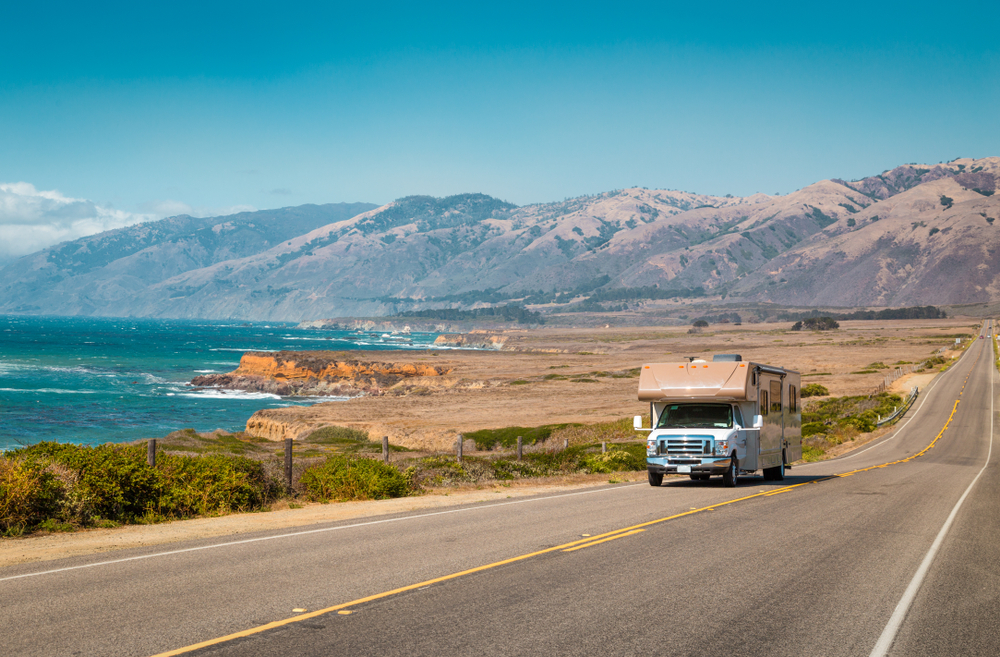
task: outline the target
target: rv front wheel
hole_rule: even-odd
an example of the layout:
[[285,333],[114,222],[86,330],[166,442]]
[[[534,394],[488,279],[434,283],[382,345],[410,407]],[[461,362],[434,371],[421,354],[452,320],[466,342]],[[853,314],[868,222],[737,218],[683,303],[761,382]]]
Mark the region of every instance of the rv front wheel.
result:
[[736,487],[738,476],[738,467],[736,459],[733,458],[728,468],[723,475],[723,483],[724,487]]
[[663,478],[663,473],[658,473],[648,472],[648,480],[650,485],[656,487],[661,486]]

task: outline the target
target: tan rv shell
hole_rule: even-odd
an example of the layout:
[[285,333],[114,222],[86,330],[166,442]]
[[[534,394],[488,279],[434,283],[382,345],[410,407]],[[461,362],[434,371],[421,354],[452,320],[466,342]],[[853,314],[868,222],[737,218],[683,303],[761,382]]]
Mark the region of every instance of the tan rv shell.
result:
[[688,363],[655,363],[643,365],[641,369],[638,396],[639,401],[660,401],[678,399],[733,401],[757,401],[757,388],[752,383],[751,371],[759,364],[748,362],[722,361],[718,362],[696,361]]

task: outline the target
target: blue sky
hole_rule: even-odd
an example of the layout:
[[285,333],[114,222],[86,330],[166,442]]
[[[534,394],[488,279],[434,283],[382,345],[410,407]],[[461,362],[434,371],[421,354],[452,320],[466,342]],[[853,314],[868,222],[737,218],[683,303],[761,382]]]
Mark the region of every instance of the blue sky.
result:
[[99,229],[182,212],[213,215],[235,209],[346,201],[383,203],[405,195],[482,192],[523,205],[635,185],[715,194],[786,193],[823,178],[859,178],[904,163],[1000,155],[1000,40],[996,32],[1000,3],[975,1],[961,4],[921,3],[689,3],[398,3],[22,3],[4,8],[5,36],[0,45],[0,235],[9,256]]

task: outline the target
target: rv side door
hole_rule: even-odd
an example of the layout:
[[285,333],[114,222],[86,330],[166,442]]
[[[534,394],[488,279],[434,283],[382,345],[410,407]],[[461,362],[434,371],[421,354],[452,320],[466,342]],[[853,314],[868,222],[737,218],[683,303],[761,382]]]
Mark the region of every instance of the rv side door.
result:
[[761,386],[760,412],[763,417],[764,424],[760,431],[759,439],[760,443],[758,467],[763,468],[768,468],[780,465],[783,439],[782,384],[780,377],[762,377]]

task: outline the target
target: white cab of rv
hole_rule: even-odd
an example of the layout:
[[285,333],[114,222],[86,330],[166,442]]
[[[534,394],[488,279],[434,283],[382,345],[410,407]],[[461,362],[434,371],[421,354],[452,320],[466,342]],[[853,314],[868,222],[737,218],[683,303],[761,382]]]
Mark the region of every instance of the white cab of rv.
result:
[[693,480],[706,480],[713,475],[721,475],[725,486],[735,486],[739,477],[761,471],[766,480],[783,480],[787,465],[802,458],[800,391],[801,374],[783,368],[743,361],[739,354],[717,354],[710,362],[699,359],[683,362],[644,364],[640,371],[638,399],[650,403],[651,426],[644,430],[641,415],[634,418],[635,429],[650,432],[647,442],[647,471],[650,485],[660,486],[665,474],[688,474]]

